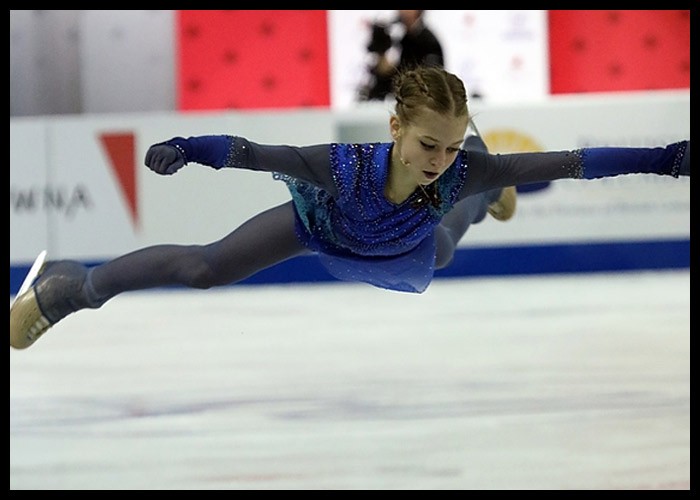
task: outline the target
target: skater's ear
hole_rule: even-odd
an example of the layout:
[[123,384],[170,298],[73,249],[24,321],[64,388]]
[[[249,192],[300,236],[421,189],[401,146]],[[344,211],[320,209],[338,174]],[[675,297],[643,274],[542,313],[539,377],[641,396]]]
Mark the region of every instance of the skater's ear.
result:
[[393,139],[395,141],[400,137],[401,133],[401,124],[400,120],[397,115],[392,115],[390,119],[390,132]]

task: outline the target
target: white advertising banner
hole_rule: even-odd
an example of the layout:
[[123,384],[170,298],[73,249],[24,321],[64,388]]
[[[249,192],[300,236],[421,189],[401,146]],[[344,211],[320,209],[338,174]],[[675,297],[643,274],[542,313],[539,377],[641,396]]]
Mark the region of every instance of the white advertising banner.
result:
[[[520,189],[517,217],[504,224],[485,224],[475,226],[461,243],[467,245],[545,242],[573,242],[623,240],[631,241],[689,237],[690,219],[690,179],[648,175],[628,175],[596,180],[559,180],[534,190]],[[540,103],[488,106],[472,105],[472,111],[479,129],[491,151],[495,153],[573,149],[594,146],[659,146],[690,138],[690,115],[689,92],[667,92],[589,95],[577,97],[554,97]]]
[[[343,112],[321,111],[248,113],[156,114],[113,115],[10,119],[10,265],[26,265],[45,247],[53,258],[75,258],[85,261],[104,260],[144,246],[162,243],[207,243],[223,237],[253,215],[290,199],[285,184],[264,173],[239,170],[217,171],[194,163],[172,176],[158,176],[142,164],[148,146],[172,137],[214,134],[240,135],[259,143],[301,145],[340,141],[388,141],[389,107],[383,103],[375,107]],[[461,243],[462,247],[534,246],[551,243],[672,240],[690,240],[690,180],[648,175],[635,175],[592,181],[564,180],[520,192],[516,217],[503,224],[490,218],[472,227]],[[654,92],[647,93],[558,98],[514,105],[472,104],[472,110],[477,124],[492,152],[535,151],[610,145],[629,146],[661,145],[690,137],[690,92]]]
[[31,259],[50,246],[49,218],[54,217],[54,213],[65,209],[63,200],[69,197],[68,193],[60,193],[53,184],[49,184],[48,173],[49,164],[47,160],[47,123],[41,120],[15,121],[11,119],[10,130],[10,264]]

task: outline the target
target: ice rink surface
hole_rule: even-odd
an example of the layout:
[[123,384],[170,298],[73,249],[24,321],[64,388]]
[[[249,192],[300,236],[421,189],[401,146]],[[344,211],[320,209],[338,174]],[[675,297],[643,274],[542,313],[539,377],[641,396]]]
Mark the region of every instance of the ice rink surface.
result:
[[98,311],[83,311],[64,319],[27,351],[10,350],[10,489],[690,489],[690,271],[438,280],[422,295],[382,291],[363,284],[251,285],[204,291],[135,292],[118,296]]

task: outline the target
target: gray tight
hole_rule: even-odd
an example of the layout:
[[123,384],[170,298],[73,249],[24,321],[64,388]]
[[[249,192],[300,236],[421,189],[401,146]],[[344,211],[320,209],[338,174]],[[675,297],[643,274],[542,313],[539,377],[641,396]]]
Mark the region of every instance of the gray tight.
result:
[[[254,216],[221,240],[205,245],[156,245],[129,253],[91,269],[88,275],[89,283],[101,303],[123,292],[175,285],[204,289],[236,283],[266,268],[296,256],[311,253],[299,241],[295,233],[293,205],[291,201]],[[500,194],[499,189],[470,196],[456,204],[454,209],[444,217],[441,223],[436,229],[437,244],[436,267],[443,268],[451,263],[458,242],[472,223],[480,222],[486,214],[488,204],[496,200]]]
[[293,208],[291,201],[254,216],[221,240],[205,245],[156,245],[129,253],[91,269],[90,274],[91,283],[97,295],[104,300],[123,292],[173,285],[183,285],[188,287],[204,289],[238,282],[268,267],[308,251],[299,241],[295,233]]
[[451,211],[445,215],[436,230],[436,257],[435,268],[440,269],[449,266],[452,262],[457,244],[467,231],[470,225],[481,222],[487,214],[488,205],[496,201],[500,196],[502,189],[498,188],[490,191],[469,196],[458,202]]

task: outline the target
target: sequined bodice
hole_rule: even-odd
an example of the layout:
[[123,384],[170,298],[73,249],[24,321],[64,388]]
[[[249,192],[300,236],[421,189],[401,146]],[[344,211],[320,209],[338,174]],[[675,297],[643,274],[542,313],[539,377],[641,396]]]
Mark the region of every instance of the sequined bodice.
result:
[[415,193],[402,203],[396,205],[385,198],[384,191],[389,173],[391,143],[374,143],[370,144],[332,144],[330,152],[330,165],[339,195],[335,198],[317,187],[292,179],[285,179],[290,187],[300,217],[308,231],[320,240],[322,248],[327,251],[335,249],[365,256],[386,256],[397,255],[410,251],[432,232],[443,216],[453,205],[464,181],[466,169],[465,157],[461,152],[454,163],[437,182],[441,203],[436,207],[429,204],[418,206],[415,202],[422,192]]

